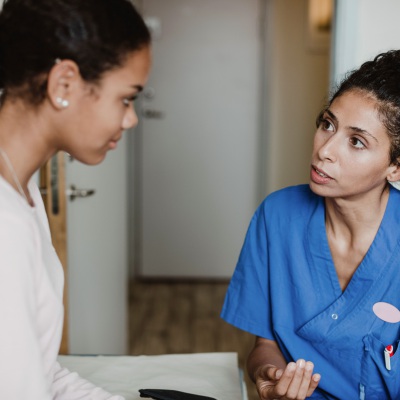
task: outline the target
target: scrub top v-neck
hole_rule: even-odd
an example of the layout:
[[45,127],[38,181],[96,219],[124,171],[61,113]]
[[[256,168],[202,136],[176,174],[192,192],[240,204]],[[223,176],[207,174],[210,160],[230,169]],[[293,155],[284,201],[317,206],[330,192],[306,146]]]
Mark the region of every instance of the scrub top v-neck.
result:
[[385,213],[375,238],[363,260],[354,274],[345,291],[341,289],[326,236],[324,199],[312,193],[307,184],[284,189],[268,196],[253,216],[237,265],[228,290],[221,316],[228,322],[255,335],[277,341],[287,361],[304,358],[315,363],[315,372],[321,373],[322,379],[312,398],[345,399],[378,399],[400,398],[399,353],[395,352],[391,360],[391,370],[386,369],[384,357],[384,347],[392,343],[396,351],[400,334],[400,324],[391,324],[378,319],[371,309],[375,303],[383,301],[400,307],[400,297],[398,290],[400,283],[400,192],[391,188]]

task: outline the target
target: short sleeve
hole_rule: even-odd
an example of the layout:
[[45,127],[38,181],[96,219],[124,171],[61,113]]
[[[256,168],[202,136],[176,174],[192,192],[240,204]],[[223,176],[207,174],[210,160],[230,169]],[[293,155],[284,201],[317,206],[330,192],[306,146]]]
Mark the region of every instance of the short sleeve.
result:
[[264,208],[262,204],[254,215],[250,223],[237,265],[228,288],[221,315],[224,320],[240,329],[247,331],[255,335],[273,340],[268,295],[268,242]]

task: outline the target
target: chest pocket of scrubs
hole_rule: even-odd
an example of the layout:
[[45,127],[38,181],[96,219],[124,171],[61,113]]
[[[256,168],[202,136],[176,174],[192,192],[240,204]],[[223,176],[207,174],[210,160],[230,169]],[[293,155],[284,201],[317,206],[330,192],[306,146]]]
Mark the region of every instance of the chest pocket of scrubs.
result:
[[361,383],[362,387],[361,391],[365,391],[365,400],[377,400],[400,399],[400,360],[399,339],[393,344],[395,352],[390,359],[390,370],[387,369],[385,364],[384,349],[390,343],[383,343],[371,333],[363,337],[364,351],[361,369]]

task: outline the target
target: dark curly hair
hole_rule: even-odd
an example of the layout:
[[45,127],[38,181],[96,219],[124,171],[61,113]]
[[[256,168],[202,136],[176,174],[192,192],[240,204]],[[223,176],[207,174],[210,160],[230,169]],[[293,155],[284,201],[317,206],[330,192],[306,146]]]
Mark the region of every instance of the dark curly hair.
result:
[[382,121],[388,133],[391,143],[389,158],[391,164],[400,165],[400,50],[391,50],[377,56],[371,61],[364,62],[359,69],[350,72],[340,84],[336,91],[331,97],[328,107],[332,104],[335,99],[347,92],[354,90],[358,90],[364,92],[369,95],[377,101],[377,110]]
[[0,15],[0,87],[3,91],[3,99],[8,96],[24,96],[33,104],[40,104],[46,97],[47,75],[57,59],[69,59],[75,61],[79,67],[82,78],[88,82],[96,83],[106,71],[121,65],[128,53],[141,49],[150,44],[150,34],[143,20],[129,0],[6,0]]

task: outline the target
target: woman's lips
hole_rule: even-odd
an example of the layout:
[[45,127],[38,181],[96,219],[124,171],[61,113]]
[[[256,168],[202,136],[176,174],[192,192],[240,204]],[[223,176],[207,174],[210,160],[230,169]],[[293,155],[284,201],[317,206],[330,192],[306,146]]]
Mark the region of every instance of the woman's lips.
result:
[[109,142],[109,148],[111,149],[115,149],[117,146],[117,140],[113,140]]
[[109,144],[109,148],[111,149],[115,149],[117,146],[117,144],[121,138],[121,136],[118,137],[114,139],[110,140]]
[[323,171],[313,166],[311,168],[311,180],[316,183],[319,184],[325,184],[331,181],[333,179]]

